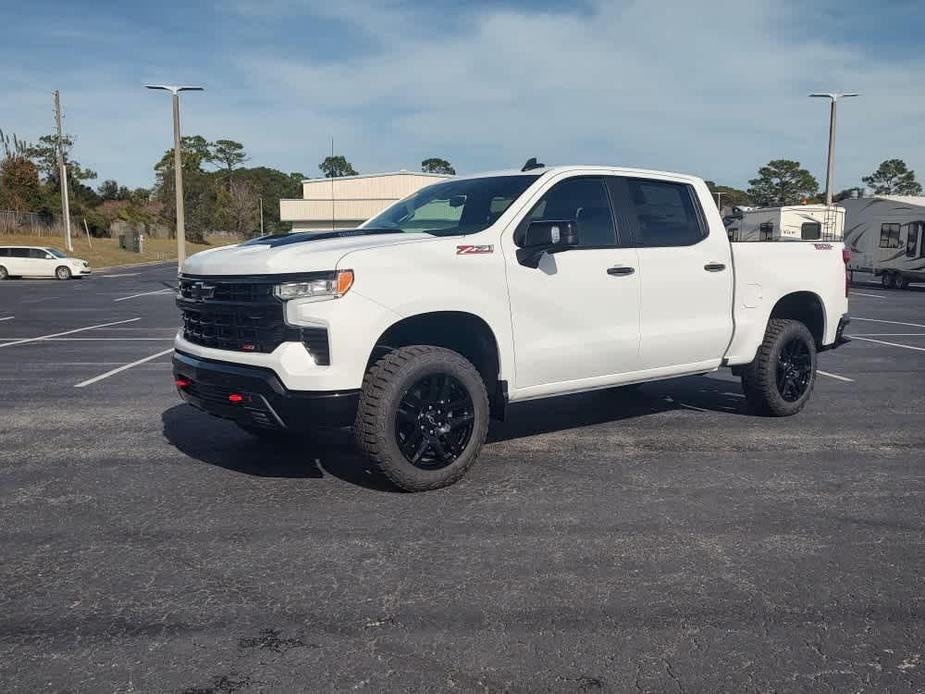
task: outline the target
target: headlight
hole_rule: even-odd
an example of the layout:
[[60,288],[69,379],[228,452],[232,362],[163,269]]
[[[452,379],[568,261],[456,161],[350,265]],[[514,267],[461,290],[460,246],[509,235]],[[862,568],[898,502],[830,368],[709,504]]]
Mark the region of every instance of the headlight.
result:
[[339,270],[311,280],[282,283],[274,286],[274,295],[283,300],[306,298],[339,298],[348,292],[353,283],[354,275],[352,270]]

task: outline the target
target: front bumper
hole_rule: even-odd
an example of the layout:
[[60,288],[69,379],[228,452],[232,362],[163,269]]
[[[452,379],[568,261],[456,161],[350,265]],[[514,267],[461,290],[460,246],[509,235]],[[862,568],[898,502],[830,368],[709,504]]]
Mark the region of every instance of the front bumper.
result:
[[210,414],[248,425],[271,429],[284,429],[298,432],[322,428],[335,428],[353,425],[359,397],[359,390],[337,391],[289,391],[271,369],[199,358],[177,351],[173,358],[173,370],[176,381],[189,382],[183,386],[178,385],[178,392],[187,403]]

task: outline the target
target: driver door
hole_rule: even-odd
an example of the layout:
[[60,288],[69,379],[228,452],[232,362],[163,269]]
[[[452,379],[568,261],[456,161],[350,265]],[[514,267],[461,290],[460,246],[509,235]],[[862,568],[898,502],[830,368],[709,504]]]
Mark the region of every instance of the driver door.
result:
[[[636,248],[621,245],[605,180],[598,176],[580,176],[560,180],[544,191],[513,234],[506,234],[503,241],[507,274],[515,357],[514,387],[524,397],[595,388],[620,381],[620,375],[639,369],[640,313],[640,278]],[[528,223],[541,220],[571,220],[578,228],[578,246],[552,254],[544,253],[537,268],[525,267],[517,260],[516,251]]]

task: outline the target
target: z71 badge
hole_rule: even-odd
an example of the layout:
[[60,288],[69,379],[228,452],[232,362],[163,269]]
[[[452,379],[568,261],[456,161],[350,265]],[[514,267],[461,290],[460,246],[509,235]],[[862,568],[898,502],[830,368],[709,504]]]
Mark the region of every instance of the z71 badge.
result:
[[457,255],[493,254],[493,245],[457,245]]

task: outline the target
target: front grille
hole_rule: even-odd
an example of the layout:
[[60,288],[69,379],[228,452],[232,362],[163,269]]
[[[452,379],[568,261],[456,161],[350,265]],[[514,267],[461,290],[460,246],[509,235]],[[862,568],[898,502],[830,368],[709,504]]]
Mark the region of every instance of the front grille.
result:
[[196,278],[180,277],[177,302],[182,314],[184,339],[198,345],[221,350],[264,353],[271,353],[284,341],[300,341],[299,330],[286,325],[284,315],[285,306],[273,296],[273,282],[221,280],[210,278]]

